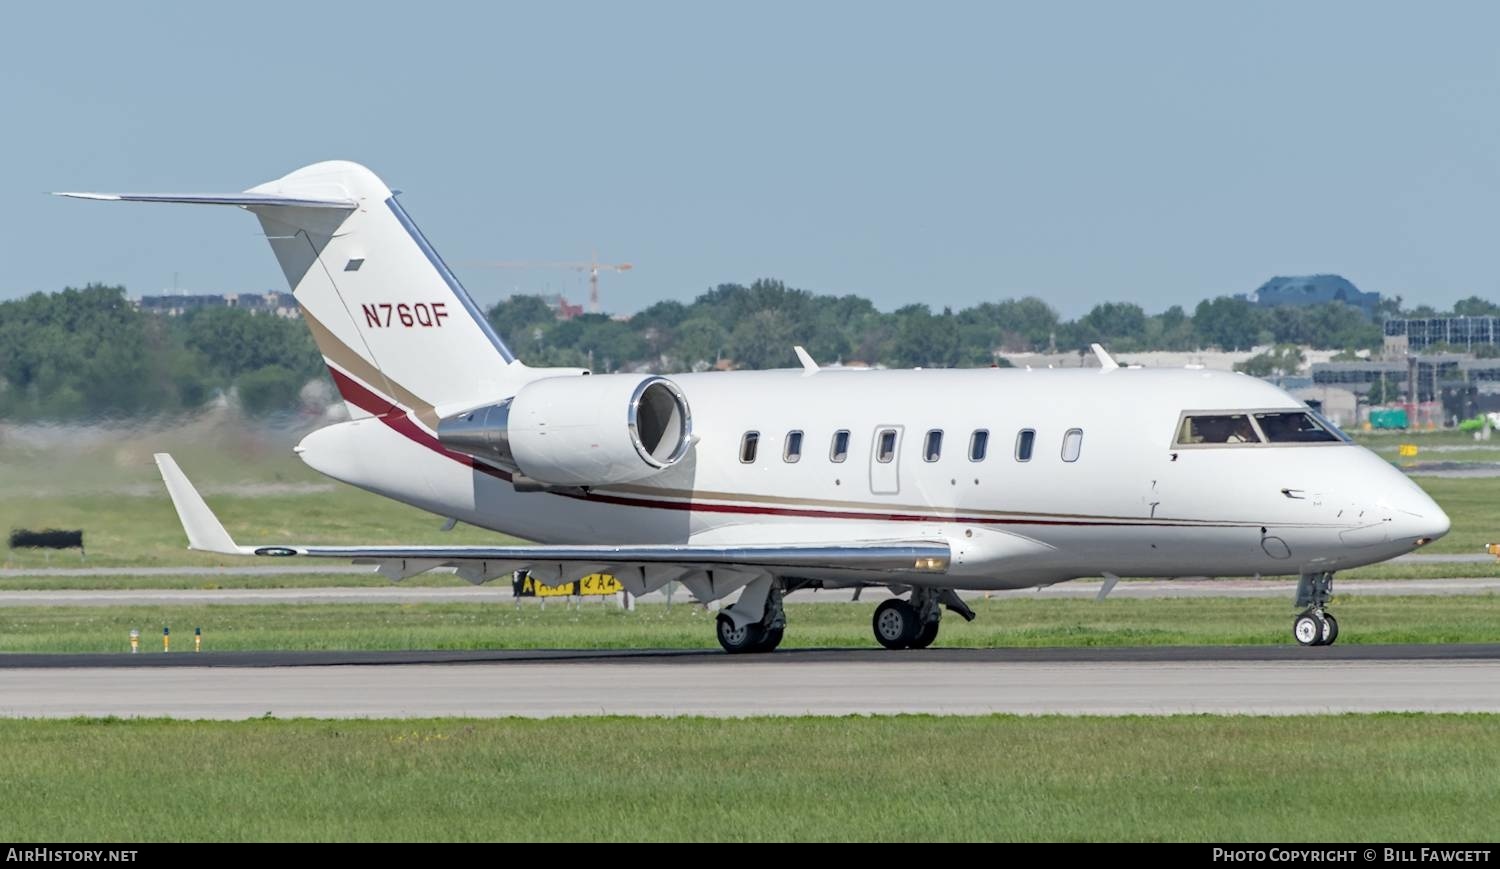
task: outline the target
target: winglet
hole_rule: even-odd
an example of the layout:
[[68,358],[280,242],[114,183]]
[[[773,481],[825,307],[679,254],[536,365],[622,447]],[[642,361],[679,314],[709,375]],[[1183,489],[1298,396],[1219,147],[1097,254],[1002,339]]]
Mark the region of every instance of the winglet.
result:
[[190,549],[225,554],[248,554],[249,550],[238,547],[171,456],[165,453],[157,453],[154,457],[171,499],[188,538]]
[[801,345],[795,345],[794,351],[806,374],[811,374],[816,373],[821,369],[808,352]]
[[1093,343],[1089,346],[1100,362],[1101,368],[1107,370],[1118,369],[1120,366],[1105,349],[1100,343]]

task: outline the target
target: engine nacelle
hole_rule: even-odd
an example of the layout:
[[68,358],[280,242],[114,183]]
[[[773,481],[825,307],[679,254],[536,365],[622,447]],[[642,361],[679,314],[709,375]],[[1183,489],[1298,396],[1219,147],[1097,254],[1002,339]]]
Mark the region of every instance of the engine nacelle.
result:
[[446,447],[507,469],[544,486],[599,486],[634,481],[674,465],[684,457],[691,445],[691,417],[685,396],[675,382],[659,376],[623,375],[549,377],[528,383],[512,399],[442,419],[438,426],[438,440]]

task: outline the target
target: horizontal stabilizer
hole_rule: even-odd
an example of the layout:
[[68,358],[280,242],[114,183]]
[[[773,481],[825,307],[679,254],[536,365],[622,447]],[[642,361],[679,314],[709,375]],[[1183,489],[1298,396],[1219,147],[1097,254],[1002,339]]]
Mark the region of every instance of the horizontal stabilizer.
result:
[[249,192],[214,194],[190,193],[122,193],[58,192],[53,195],[72,198],[95,200],[242,206],[247,207],[280,206],[353,210],[359,204],[352,199],[311,197]]

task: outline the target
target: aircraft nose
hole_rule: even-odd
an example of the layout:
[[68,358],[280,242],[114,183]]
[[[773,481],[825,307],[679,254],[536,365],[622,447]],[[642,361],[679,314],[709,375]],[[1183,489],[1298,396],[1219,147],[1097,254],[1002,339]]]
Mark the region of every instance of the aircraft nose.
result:
[[1410,491],[1389,503],[1392,525],[1389,535],[1392,540],[1409,541],[1416,546],[1423,546],[1447,534],[1451,527],[1451,520],[1444,510],[1425,492],[1409,481]]
[[1438,506],[1432,515],[1428,517],[1429,525],[1424,536],[1428,538],[1429,542],[1445,536],[1451,530],[1451,522],[1449,516]]

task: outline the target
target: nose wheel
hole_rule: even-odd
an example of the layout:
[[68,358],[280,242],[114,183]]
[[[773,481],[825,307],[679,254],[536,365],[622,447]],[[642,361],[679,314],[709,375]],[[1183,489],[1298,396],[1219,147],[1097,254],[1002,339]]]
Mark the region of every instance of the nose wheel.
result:
[[1299,644],[1305,646],[1322,645],[1322,638],[1326,623],[1317,613],[1309,611],[1296,617],[1293,628],[1293,635]]
[[1299,644],[1305,646],[1322,646],[1331,645],[1336,641],[1339,631],[1337,620],[1332,614],[1321,610],[1309,610],[1297,616],[1294,621],[1293,634]]
[[1305,608],[1293,621],[1293,637],[1302,646],[1320,646],[1333,645],[1339,633],[1338,621],[1326,609],[1331,598],[1333,573],[1328,572],[1313,574],[1303,574],[1298,583],[1296,605]]

